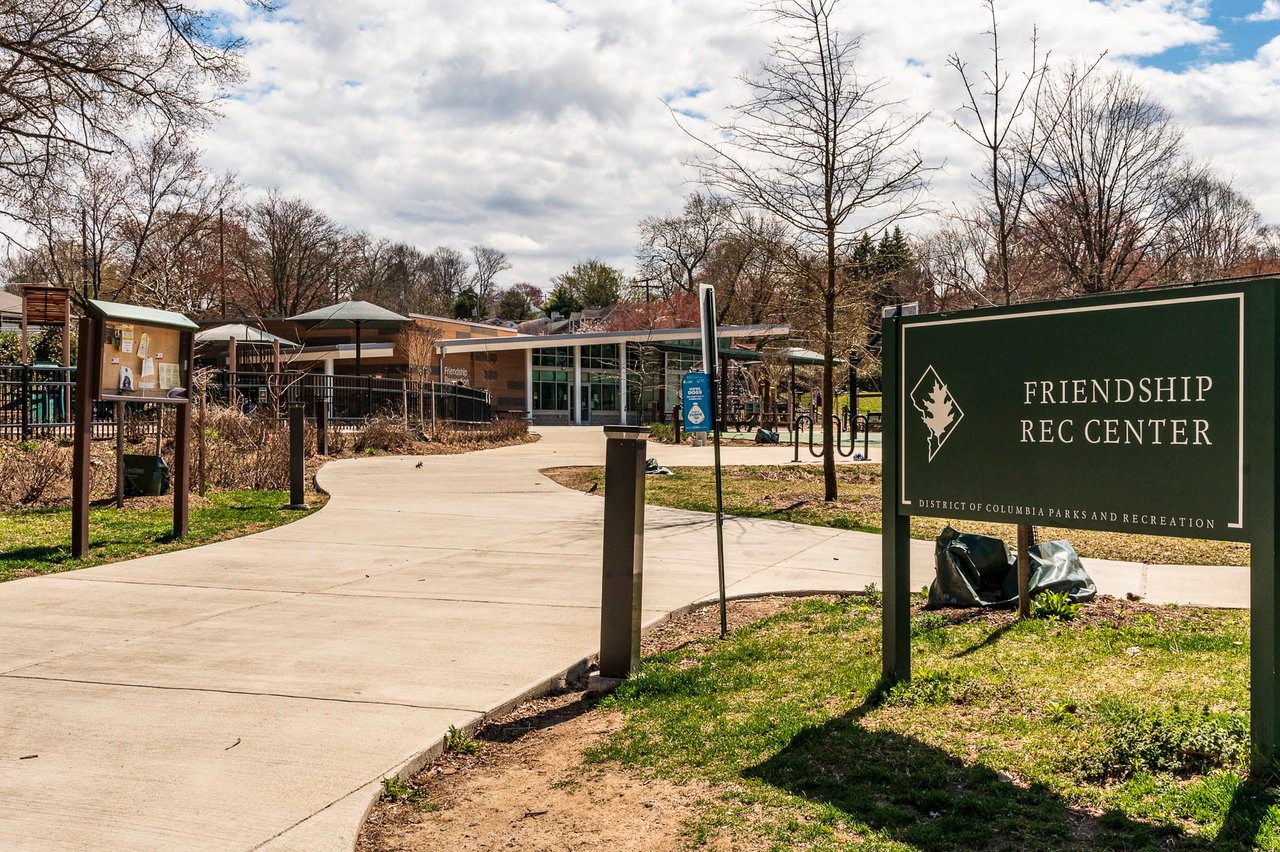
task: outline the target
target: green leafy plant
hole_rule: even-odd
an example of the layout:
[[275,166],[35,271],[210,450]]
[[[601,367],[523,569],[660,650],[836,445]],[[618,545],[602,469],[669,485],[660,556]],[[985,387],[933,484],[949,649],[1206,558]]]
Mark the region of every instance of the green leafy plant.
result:
[[868,606],[877,609],[882,608],[883,602],[883,594],[875,583],[869,583],[864,588],[862,595],[864,603]]
[[912,618],[911,625],[911,638],[916,639],[921,639],[935,645],[943,645],[948,641],[947,623],[943,616],[935,612],[926,612]]
[[445,750],[451,752],[462,754],[472,754],[481,750],[482,744],[469,733],[450,724],[444,743]]
[[393,802],[412,801],[420,795],[420,791],[401,778],[394,776],[383,778],[381,782],[382,786],[380,797],[382,801]]
[[1076,619],[1083,605],[1071,602],[1067,592],[1044,591],[1034,597],[1031,602],[1031,614],[1033,618],[1043,619],[1051,621],[1067,621]]
[[954,679],[949,673],[940,671],[921,671],[909,681],[892,685],[884,699],[885,706],[915,706],[948,704],[951,700]]
[[1092,779],[1122,779],[1139,772],[1164,772],[1185,775],[1222,767],[1227,768],[1243,766],[1248,753],[1248,724],[1243,715],[1210,712],[1207,708],[1198,712],[1181,710],[1153,711],[1123,705],[1104,709],[1098,738],[1072,760],[1085,777]]
[[1051,721],[1057,723],[1062,723],[1075,720],[1078,707],[1075,703],[1065,702],[1050,702],[1046,708],[1046,714]]

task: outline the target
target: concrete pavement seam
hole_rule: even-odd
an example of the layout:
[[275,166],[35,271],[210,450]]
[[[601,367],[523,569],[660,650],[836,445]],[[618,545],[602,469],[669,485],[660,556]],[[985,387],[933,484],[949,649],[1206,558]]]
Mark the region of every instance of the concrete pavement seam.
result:
[[135,683],[37,675],[0,674],[0,679],[26,680],[48,682],[175,692],[190,692],[251,697],[276,698],[290,700],[325,702],[342,704],[396,707],[417,710],[439,710],[461,712],[484,713],[477,708],[442,705],[429,705],[390,701],[366,700],[321,696],[190,686],[168,686],[155,684]]

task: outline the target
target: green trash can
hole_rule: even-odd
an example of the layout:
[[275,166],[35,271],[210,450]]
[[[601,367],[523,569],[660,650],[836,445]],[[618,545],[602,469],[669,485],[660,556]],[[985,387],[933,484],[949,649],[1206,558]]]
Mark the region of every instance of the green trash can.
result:
[[125,454],[123,458],[124,476],[124,491],[126,496],[159,496],[168,492],[170,485],[170,471],[163,458],[157,455],[143,455]]

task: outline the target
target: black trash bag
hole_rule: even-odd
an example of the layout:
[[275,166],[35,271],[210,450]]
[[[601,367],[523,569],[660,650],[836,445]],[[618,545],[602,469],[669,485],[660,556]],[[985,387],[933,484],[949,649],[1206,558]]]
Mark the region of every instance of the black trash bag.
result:
[[[1065,539],[1037,543],[1028,550],[1030,562],[1029,589],[1032,598],[1043,591],[1066,592],[1072,602],[1077,603],[1093,599],[1096,595],[1096,586],[1085,570],[1072,545]],[[1016,559],[1014,570],[1010,571],[1004,583],[1004,597],[1016,605],[1018,597]]]
[[[929,589],[928,607],[1001,607],[1016,606],[1018,601],[1016,559],[1002,540],[994,537],[959,532],[948,526],[939,535],[935,552],[935,578]],[[1038,544],[1029,549],[1030,565],[1030,593],[1032,597],[1044,591],[1067,592],[1073,602],[1090,601],[1096,594],[1096,588],[1069,542],[1058,540]]]
[[966,607],[991,605],[1002,598],[1004,582],[1014,562],[1004,542],[994,537],[959,532],[947,525],[936,540],[935,559],[935,578],[930,587],[928,605],[932,607]]
[[765,428],[759,428],[755,436],[755,443],[760,444],[779,444],[779,436],[776,431]]

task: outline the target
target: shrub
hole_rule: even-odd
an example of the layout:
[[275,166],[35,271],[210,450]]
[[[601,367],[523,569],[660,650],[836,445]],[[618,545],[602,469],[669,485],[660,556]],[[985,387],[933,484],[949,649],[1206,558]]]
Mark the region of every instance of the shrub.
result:
[[0,496],[7,503],[31,504],[38,502],[45,497],[53,486],[65,482],[69,475],[69,460],[67,452],[52,441],[25,441],[0,452]]
[[352,449],[357,453],[366,453],[371,450],[396,454],[408,453],[414,449],[416,440],[410,429],[399,419],[383,417],[376,417],[369,420],[355,432]]
[[1248,726],[1245,717],[1221,713],[1180,711],[1148,711],[1126,706],[1104,710],[1099,739],[1069,762],[1079,766],[1085,778],[1101,780],[1124,778],[1138,772],[1166,772],[1183,775],[1201,772],[1215,768],[1243,765],[1248,753]]
[[886,706],[908,706],[939,705],[949,703],[952,697],[953,677],[945,672],[922,671],[915,675],[911,680],[893,685],[883,701]]
[[651,423],[649,427],[649,435],[652,440],[662,443],[674,443],[674,431],[672,425],[667,423]]
[[490,432],[490,438],[495,441],[502,442],[510,442],[524,439],[529,433],[529,423],[522,417],[504,417],[498,419],[494,424]]
[[[206,478],[209,485],[216,488],[281,489],[288,487],[290,453],[288,424],[265,413],[249,415],[230,407],[210,406],[205,413]],[[315,451],[315,426],[308,421],[304,430],[305,456],[312,456]]]
[[450,724],[444,743],[445,751],[463,754],[471,754],[477,752],[482,748],[482,744],[469,733]]
[[935,645],[946,644],[948,637],[946,620],[940,614],[933,612],[925,612],[911,619],[911,638],[916,639],[921,639]]

